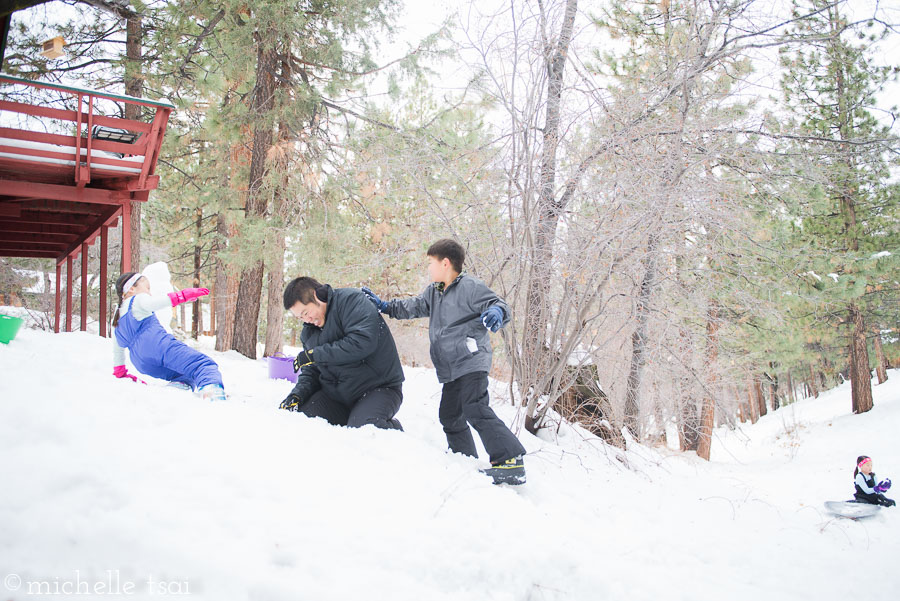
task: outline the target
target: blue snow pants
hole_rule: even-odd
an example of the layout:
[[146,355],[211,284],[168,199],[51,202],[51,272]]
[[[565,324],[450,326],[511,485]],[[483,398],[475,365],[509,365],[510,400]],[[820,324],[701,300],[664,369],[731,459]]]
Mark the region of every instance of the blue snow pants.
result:
[[149,376],[169,381],[185,383],[196,390],[208,384],[222,385],[222,378],[217,365],[211,358],[176,339],[164,329],[154,313],[140,321],[136,320],[130,309],[119,318],[115,333],[119,345],[129,350],[131,362],[141,372]]

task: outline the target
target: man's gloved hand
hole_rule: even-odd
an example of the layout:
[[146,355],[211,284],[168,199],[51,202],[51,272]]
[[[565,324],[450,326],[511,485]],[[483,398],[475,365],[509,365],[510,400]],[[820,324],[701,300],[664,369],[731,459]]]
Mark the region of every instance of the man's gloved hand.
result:
[[188,288],[175,292],[169,293],[168,295],[171,301],[173,307],[183,303],[192,301],[198,298],[209,294],[209,290],[205,288]]
[[388,307],[388,303],[379,298],[374,292],[367,287],[363,286],[361,290],[369,299],[381,313],[385,313]]
[[299,372],[302,367],[309,365],[314,363],[313,354],[313,349],[301,351],[293,361],[293,367],[295,372]]
[[291,392],[281,403],[279,408],[284,410],[293,411],[299,411],[299,407],[304,402],[298,395],[293,392]]
[[135,376],[127,372],[127,369],[125,365],[114,366],[113,374],[115,378],[128,378],[135,382],[140,382],[145,385],[147,383],[141,380],[140,380]]
[[503,321],[503,310],[498,306],[494,305],[485,310],[481,315],[481,319],[484,326],[486,328],[492,332],[496,332],[502,327]]
[[874,488],[875,491],[881,493],[885,492],[890,489],[891,485],[891,479],[885,479],[877,484]]

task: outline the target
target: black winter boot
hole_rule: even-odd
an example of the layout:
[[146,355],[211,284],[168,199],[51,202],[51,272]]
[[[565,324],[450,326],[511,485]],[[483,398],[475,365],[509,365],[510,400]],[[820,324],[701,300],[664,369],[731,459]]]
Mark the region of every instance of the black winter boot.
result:
[[524,463],[522,456],[518,456],[496,464],[492,464],[490,468],[479,470],[492,478],[494,484],[501,484],[520,485],[526,482]]

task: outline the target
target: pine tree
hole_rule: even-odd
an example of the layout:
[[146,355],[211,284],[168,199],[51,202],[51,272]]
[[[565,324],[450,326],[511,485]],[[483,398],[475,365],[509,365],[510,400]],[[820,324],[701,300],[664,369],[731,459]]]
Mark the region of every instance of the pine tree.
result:
[[[283,284],[279,258],[284,252],[283,238],[272,230],[287,227],[285,216],[297,213],[288,207],[299,202],[292,172],[303,171],[302,164],[314,164],[319,147],[341,132],[340,122],[332,118],[342,110],[340,99],[344,94],[360,92],[359,80],[375,67],[370,57],[374,32],[387,30],[396,8],[394,0],[334,0],[299,4],[282,0],[264,2],[225,4],[196,0],[177,3],[171,7],[171,27],[167,40],[170,51],[161,71],[168,71],[170,81],[186,78],[199,89],[203,89],[214,124],[202,126],[221,135],[218,142],[232,145],[232,165],[219,165],[218,174],[232,189],[244,191],[240,217],[220,206],[221,231],[235,233],[222,242],[228,247],[222,256],[238,274],[232,335],[229,346],[248,356],[255,358],[264,272],[270,267],[269,304],[279,303],[272,292]],[[290,161],[274,160],[288,151]],[[277,335],[266,346],[277,345]],[[278,330],[276,320],[269,325]]]
[[886,152],[900,148],[897,137],[872,114],[880,88],[898,72],[893,67],[876,65],[873,54],[877,44],[888,32],[872,19],[857,23],[848,21],[846,3],[823,0],[807,0],[795,3],[795,12],[811,12],[811,16],[798,23],[792,32],[797,45],[784,52],[781,59],[786,71],[781,83],[785,98],[795,120],[799,141],[793,149],[814,159],[804,167],[803,180],[809,183],[794,190],[800,197],[795,207],[802,226],[795,242],[804,248],[804,260],[797,269],[817,295],[819,306],[808,311],[818,317],[810,325],[816,330],[841,325],[844,332],[852,387],[852,412],[863,413],[872,408],[867,321],[883,322],[883,308],[896,301],[898,291],[895,276],[900,265],[900,256],[887,250],[897,248],[900,235],[897,187],[888,184],[892,163]]

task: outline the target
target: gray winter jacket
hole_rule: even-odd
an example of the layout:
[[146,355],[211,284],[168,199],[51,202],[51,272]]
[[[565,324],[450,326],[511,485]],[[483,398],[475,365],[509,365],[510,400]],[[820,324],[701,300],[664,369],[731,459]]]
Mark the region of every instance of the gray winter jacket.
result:
[[481,320],[481,313],[494,304],[502,309],[504,326],[508,323],[510,316],[509,306],[481,281],[462,273],[445,290],[442,283],[432,283],[417,297],[389,301],[385,313],[396,319],[411,319],[430,316],[429,331],[431,359],[436,369],[439,382],[446,383],[470,373],[490,370],[492,361],[492,349],[488,332]]

